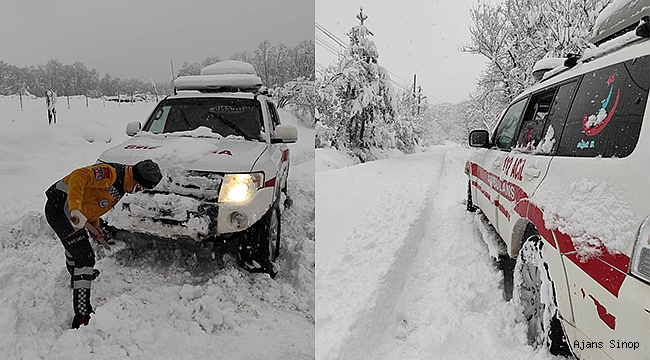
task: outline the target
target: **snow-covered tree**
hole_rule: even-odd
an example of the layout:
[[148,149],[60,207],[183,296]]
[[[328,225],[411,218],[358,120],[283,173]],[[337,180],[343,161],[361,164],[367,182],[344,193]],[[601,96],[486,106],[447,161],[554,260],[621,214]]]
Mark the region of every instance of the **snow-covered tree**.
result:
[[497,4],[484,2],[471,9],[471,16],[473,23],[470,29],[471,37],[471,44],[465,47],[465,51],[485,56],[489,61],[486,69],[479,80],[478,89],[472,96],[469,103],[471,113],[481,119],[488,127],[492,127],[497,119],[496,115],[518,94],[533,83],[532,68],[537,61],[549,57],[563,57],[570,53],[582,53],[587,46],[587,41],[595,20],[599,13],[612,0],[506,0]]
[[349,45],[337,64],[326,69],[320,87],[320,97],[316,103],[322,127],[333,133],[331,139],[322,139],[321,144],[334,144],[337,148],[353,150],[361,157],[365,150],[372,148],[388,149],[395,147],[395,137],[394,126],[396,105],[388,71],[378,64],[379,53],[375,44],[370,38],[372,34],[364,23],[367,17],[361,8],[357,18],[360,24],[354,25],[348,33]]
[[280,108],[289,108],[302,120],[307,123],[312,124],[314,123],[314,116],[316,92],[315,84],[314,80],[307,79],[303,77],[298,78],[298,79],[287,82],[284,86],[273,89],[272,94],[277,101]]

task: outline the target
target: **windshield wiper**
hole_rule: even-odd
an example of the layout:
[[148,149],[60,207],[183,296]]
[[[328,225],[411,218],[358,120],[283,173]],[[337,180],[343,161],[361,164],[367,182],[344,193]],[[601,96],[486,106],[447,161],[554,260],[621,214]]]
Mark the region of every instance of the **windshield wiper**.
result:
[[242,136],[247,140],[251,140],[251,139],[248,134],[247,134],[234,123],[228,119],[210,109],[209,114],[215,117],[221,121],[223,123],[227,125],[237,133]]

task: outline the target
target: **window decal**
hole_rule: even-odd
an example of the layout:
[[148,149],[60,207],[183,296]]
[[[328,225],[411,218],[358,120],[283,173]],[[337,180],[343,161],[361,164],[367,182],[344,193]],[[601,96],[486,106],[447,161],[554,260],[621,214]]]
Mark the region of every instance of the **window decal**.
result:
[[[610,102],[614,88],[613,83],[617,74],[613,73],[607,78],[606,84],[611,88],[606,99],[602,100],[602,105],[596,114],[590,115],[585,114],[583,120],[583,130],[587,136],[595,136],[605,128],[613,116],[618,105],[620,97],[620,89],[617,89],[617,93],[612,107],[608,114],[607,107]],[[585,149],[581,147],[579,143],[578,148]]]
[[577,148],[582,149],[580,150],[591,148],[595,148],[595,142],[594,140],[588,141],[582,140],[577,144]]

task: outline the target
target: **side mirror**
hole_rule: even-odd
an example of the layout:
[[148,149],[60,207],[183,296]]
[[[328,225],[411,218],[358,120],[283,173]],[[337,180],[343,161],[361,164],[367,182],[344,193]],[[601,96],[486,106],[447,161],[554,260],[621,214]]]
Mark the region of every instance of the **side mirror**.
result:
[[141,126],[140,122],[131,122],[127,124],[126,130],[126,134],[129,136],[133,136],[138,132],[141,130]]
[[290,125],[278,125],[275,129],[274,133],[271,139],[271,143],[295,143],[298,138],[298,134],[297,130],[294,126]]
[[490,147],[489,132],[486,130],[472,130],[469,135],[469,145],[472,147],[477,147],[486,148]]

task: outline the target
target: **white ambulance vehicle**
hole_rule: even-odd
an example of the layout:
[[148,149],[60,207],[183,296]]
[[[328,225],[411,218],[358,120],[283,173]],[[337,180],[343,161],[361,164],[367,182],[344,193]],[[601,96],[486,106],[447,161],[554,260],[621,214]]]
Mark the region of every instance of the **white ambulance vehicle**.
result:
[[527,322],[529,343],[534,346],[549,346],[552,354],[572,354],[581,359],[649,360],[650,356],[650,105],[648,98],[650,83],[650,3],[646,0],[614,1],[597,19],[590,42],[595,45],[579,58],[568,58],[558,66],[544,73],[544,64],[554,63],[548,59],[535,68],[540,81],[517,97],[505,111],[491,136],[485,129],[470,132],[470,145],[478,148],[465,165],[468,176],[468,210],[479,209],[499,234],[509,257],[516,258],[513,299],[520,307]]
[[279,254],[282,199],[286,193],[289,168],[289,150],[285,144],[297,142],[297,128],[282,124],[274,103],[265,93],[259,78],[251,64],[235,61],[225,61],[203,68],[200,75],[179,77],[174,81],[175,93],[159,102],[143,126],[138,122],[128,123],[126,130],[131,139],[106,151],[98,157],[100,162],[132,164],[144,159],[152,159],[160,164],[164,177],[160,184],[152,190],[127,196],[106,218],[109,224],[123,230],[166,239],[217,243],[237,241],[242,265],[251,270],[263,271],[275,276],[273,263]]

